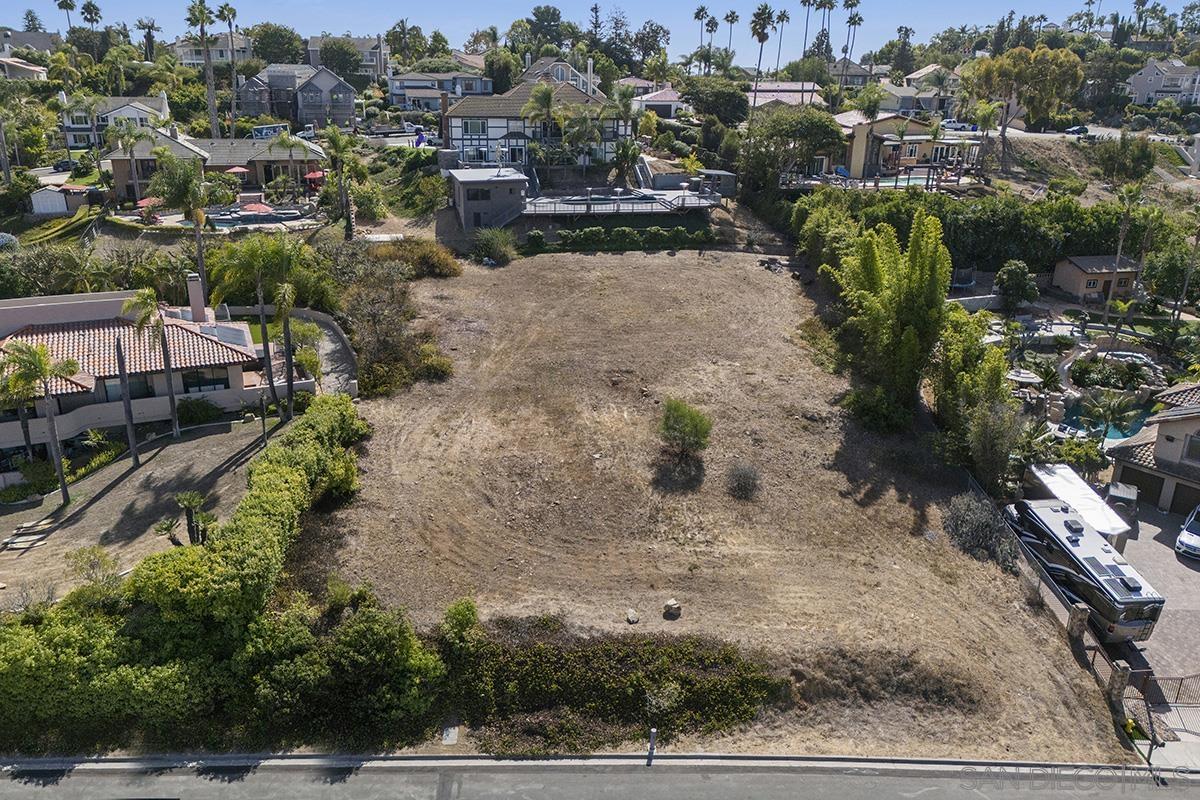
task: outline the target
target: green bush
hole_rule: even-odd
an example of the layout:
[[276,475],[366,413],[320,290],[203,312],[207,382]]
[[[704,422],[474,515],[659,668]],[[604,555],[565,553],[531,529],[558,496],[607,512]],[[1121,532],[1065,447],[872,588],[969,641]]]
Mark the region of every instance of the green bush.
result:
[[184,427],[211,423],[220,419],[223,413],[219,407],[205,398],[184,397],[177,400],[177,413],[180,426]]
[[1048,191],[1052,193],[1068,194],[1077,197],[1082,195],[1087,189],[1088,183],[1082,179],[1075,176],[1063,176],[1050,179],[1047,185]]
[[381,261],[399,261],[411,266],[414,277],[453,277],[461,275],[461,266],[448,249],[434,241],[426,239],[411,238],[398,241],[375,244],[368,249],[368,256]]
[[673,450],[681,457],[694,455],[707,447],[712,425],[711,419],[699,410],[678,399],[668,397],[664,403],[664,411],[659,427],[659,433],[665,445]]
[[673,248],[678,249],[684,248],[690,243],[691,239],[690,235],[686,228],[682,226],[675,226],[668,234],[670,243]]
[[[35,459],[31,461],[23,462],[19,468],[24,482],[30,485],[35,493],[43,495],[53,492],[58,488],[57,475],[53,465],[47,460]],[[64,471],[69,470],[69,463],[63,458]]]
[[301,414],[305,413],[309,408],[316,396],[311,392],[305,391],[299,391],[294,393],[293,402],[293,406],[296,413]]
[[368,181],[363,183],[353,182],[350,186],[350,195],[354,202],[356,218],[360,220],[371,222],[382,220],[387,216],[387,206],[382,187],[376,183]]
[[659,226],[653,226],[644,230],[643,237],[644,247],[649,250],[659,250],[668,247],[670,243],[670,235],[667,230]]
[[529,251],[533,253],[538,253],[546,250],[546,240],[545,233],[540,230],[532,230],[527,234],[526,241],[526,246]]
[[609,235],[607,244],[609,249],[618,251],[639,250],[643,248],[643,238],[637,231],[629,227],[617,227],[612,230]]
[[510,230],[503,228],[480,228],[474,233],[472,253],[475,259],[481,262],[489,259],[499,266],[507,265],[517,256],[515,235]]
[[453,365],[451,359],[443,354],[435,342],[425,342],[418,347],[418,360],[415,375],[418,379],[437,381],[445,380],[453,375]]
[[880,386],[867,390],[854,390],[846,397],[845,406],[867,429],[881,433],[897,433],[908,429],[912,421],[911,411],[893,398]]
[[0,490],[0,503],[12,504],[13,503],[18,503],[27,499],[35,494],[34,487],[29,483],[24,482],[8,486]]
[[676,142],[675,134],[669,131],[665,131],[654,138],[652,145],[655,149],[670,151]]

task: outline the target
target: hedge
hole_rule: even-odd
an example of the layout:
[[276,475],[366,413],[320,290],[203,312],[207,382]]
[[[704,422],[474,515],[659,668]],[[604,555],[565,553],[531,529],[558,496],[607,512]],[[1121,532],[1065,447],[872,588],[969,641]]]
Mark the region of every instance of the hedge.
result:
[[[609,230],[596,226],[576,230],[566,229],[558,231],[558,241],[553,249],[560,251],[616,251],[702,248],[716,242],[715,232],[709,227],[692,232],[681,226],[668,229],[656,226],[641,230],[628,227],[620,227]],[[547,249],[542,238],[527,244],[531,252],[540,252]]]

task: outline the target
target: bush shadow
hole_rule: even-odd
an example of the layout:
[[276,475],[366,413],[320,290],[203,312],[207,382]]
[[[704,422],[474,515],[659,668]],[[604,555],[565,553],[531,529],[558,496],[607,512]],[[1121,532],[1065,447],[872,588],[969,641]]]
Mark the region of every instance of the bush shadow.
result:
[[694,455],[681,456],[664,450],[653,464],[654,472],[652,487],[657,491],[669,494],[696,492],[704,482],[706,471],[703,459]]

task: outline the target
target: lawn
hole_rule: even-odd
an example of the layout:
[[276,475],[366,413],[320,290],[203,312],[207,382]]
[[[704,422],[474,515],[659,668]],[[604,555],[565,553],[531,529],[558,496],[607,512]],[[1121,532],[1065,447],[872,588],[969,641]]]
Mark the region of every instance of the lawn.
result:
[[[941,533],[941,508],[963,485],[959,473],[939,467],[925,440],[914,436],[881,438],[860,429],[839,406],[849,384],[800,326],[829,298],[806,296],[800,283],[762,268],[753,253],[546,254],[492,270],[468,264],[461,278],[413,284],[422,324],[438,332],[440,345],[454,360],[453,378],[359,406],[375,431],[360,453],[364,488],[349,505],[311,517],[290,556],[294,587],[321,594],[329,573],[371,584],[385,602],[427,628],[458,596],[474,595],[484,616],[559,614],[576,630],[605,633],[627,632],[626,609],[638,612],[637,631],[715,635],[758,649],[794,686],[797,699],[727,739],[695,739],[673,745],[691,751],[804,752],[1104,761],[1123,758],[1095,681],[1074,662],[1054,622],[1025,604],[1018,581],[957,551]],[[668,397],[682,398],[712,416],[714,432],[700,468],[686,470],[661,450],[655,427]],[[750,466],[761,475],[761,491],[752,503],[732,499],[725,485],[734,466]],[[659,612],[670,597],[683,604],[682,618],[668,622]]]

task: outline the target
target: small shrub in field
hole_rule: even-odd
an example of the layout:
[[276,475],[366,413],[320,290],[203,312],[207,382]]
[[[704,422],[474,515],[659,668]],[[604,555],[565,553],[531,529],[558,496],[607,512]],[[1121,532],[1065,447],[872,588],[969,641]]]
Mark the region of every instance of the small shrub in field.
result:
[[952,498],[944,518],[944,527],[948,536],[957,547],[978,560],[995,562],[1008,571],[1015,570],[1016,548],[1012,534],[996,509],[987,501],[968,493],[964,493]]
[[[36,494],[47,494],[54,491],[58,487],[56,471],[48,460],[36,459],[21,464],[20,471],[25,482],[30,485]],[[64,470],[69,470],[69,463],[64,458]]]
[[856,390],[850,393],[843,404],[867,429],[880,433],[896,433],[906,429],[911,425],[912,419],[911,411],[899,404],[879,386],[869,390]]
[[416,377],[423,380],[440,381],[448,379],[453,373],[453,365],[451,359],[443,354],[434,342],[426,342],[418,347],[418,362],[416,370]]
[[712,426],[712,420],[699,410],[678,399],[668,398],[664,404],[664,413],[658,430],[665,445],[676,451],[680,457],[693,456],[707,447]]
[[356,215],[358,219],[371,222],[381,220],[387,216],[387,206],[383,191],[379,184],[373,182],[351,183],[350,193],[354,203]]
[[177,404],[178,421],[181,426],[188,426],[204,424],[216,421],[221,417],[222,413],[221,409],[209,400],[202,398],[181,398]]
[[727,489],[730,495],[739,500],[748,501],[753,500],[758,493],[760,478],[758,469],[751,465],[740,463],[734,465],[728,475]]
[[686,228],[682,226],[675,226],[669,233],[670,243],[672,247],[677,249],[685,247],[690,242],[690,235]]
[[453,277],[461,275],[462,267],[448,249],[438,243],[428,240],[413,239],[397,243],[401,245],[401,259],[411,264],[414,268],[415,274],[420,277]]
[[579,247],[585,249],[599,249],[605,246],[607,237],[605,230],[601,227],[597,226],[593,226],[577,231],[574,244]]
[[644,247],[649,250],[655,250],[667,247],[670,243],[670,235],[668,231],[660,226],[653,226],[643,231],[643,239]]
[[537,253],[545,250],[546,246],[546,242],[545,233],[540,230],[534,230],[529,232],[526,238],[526,245],[529,251]]
[[516,240],[514,235],[510,230],[503,228],[481,228],[475,232],[473,244],[472,255],[480,262],[489,259],[501,266],[509,264],[516,256]]
[[643,238],[637,231],[629,227],[619,227],[613,229],[608,238],[608,248],[619,251],[634,250],[640,250],[643,246]]

